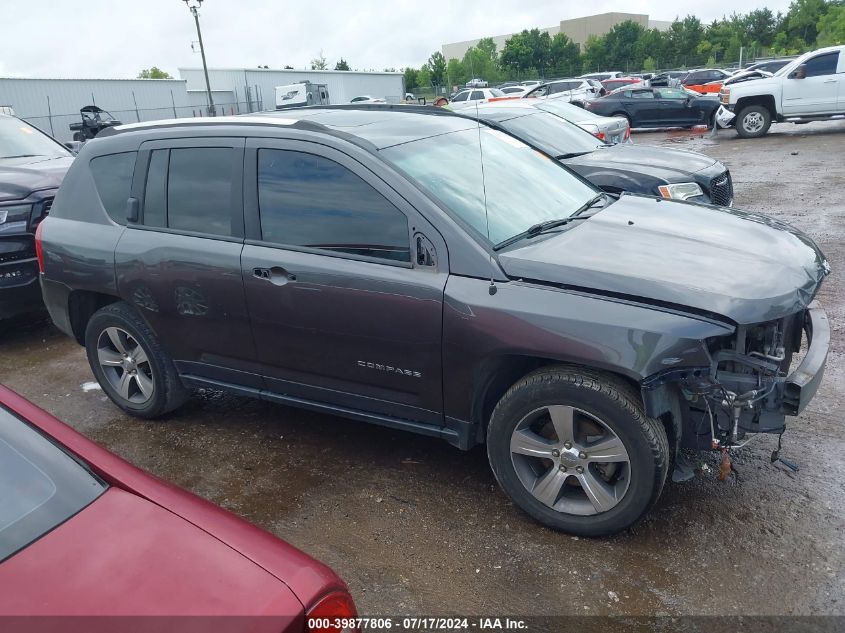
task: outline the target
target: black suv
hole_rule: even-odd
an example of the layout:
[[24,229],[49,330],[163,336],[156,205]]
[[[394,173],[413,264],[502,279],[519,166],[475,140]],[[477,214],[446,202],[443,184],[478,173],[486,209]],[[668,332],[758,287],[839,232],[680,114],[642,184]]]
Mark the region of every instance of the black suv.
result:
[[13,116],[0,114],[0,322],[18,316],[43,310],[33,236],[35,227],[48,212],[63,177],[73,160],[73,154],[56,141],[29,124]]
[[[282,118],[242,117],[136,124],[105,131],[84,147],[58,193],[51,216],[39,226],[43,295],[56,325],[85,346],[92,370],[109,397],[122,409],[143,419],[161,416],[185,402],[190,387],[209,387],[442,438],[463,449],[485,443],[494,475],[516,504],[548,526],[587,536],[605,534],[630,526],[657,500],[678,447],[722,448],[740,444],[747,433],[782,432],[786,415],[798,415],[816,391],[826,362],[829,330],[823,311],[812,301],[829,267],[810,238],[765,216],[707,205],[601,192],[555,160],[498,130],[438,109],[345,109],[289,109]],[[804,340],[810,344],[798,368],[790,373],[790,362]]]

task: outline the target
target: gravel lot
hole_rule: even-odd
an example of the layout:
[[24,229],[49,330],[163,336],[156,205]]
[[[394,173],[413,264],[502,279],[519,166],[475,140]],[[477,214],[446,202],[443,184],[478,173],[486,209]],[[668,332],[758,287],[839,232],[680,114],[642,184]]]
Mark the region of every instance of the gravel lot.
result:
[[635,142],[692,149],[722,160],[733,172],[738,206],[767,213],[796,225],[819,242],[834,270],[819,295],[832,324],[832,346],[825,379],[809,410],[785,433],[783,455],[801,465],[798,474],[768,462],[777,438],[760,437],[734,457],[739,476],[721,484],[717,479],[718,461],[709,455],[692,483],[668,486],[656,508],[633,530],[609,539],[587,540],[554,533],[533,523],[512,506],[495,484],[482,449],[465,454],[441,441],[274,405],[206,392],[166,421],[151,423],[127,418],[88,382],[93,380],[82,349],[47,324],[0,334],[0,380],[127,460],[235,512],[328,563],[347,580],[363,614],[488,614],[768,615],[845,614],[845,276],[845,121],[797,126],[781,123],[764,139],[743,141],[730,129],[711,139],[706,133],[683,131],[635,133]]

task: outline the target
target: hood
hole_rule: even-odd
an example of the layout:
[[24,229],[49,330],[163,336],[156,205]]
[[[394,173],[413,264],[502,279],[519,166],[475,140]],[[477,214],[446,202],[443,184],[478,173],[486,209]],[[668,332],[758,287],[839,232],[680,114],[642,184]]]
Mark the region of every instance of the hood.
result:
[[22,159],[12,159],[0,160],[0,202],[24,199],[35,191],[58,188],[74,159],[72,156],[54,158],[34,157]]
[[604,168],[632,169],[636,172],[645,174],[671,182],[678,182],[689,179],[689,175],[712,167],[717,161],[704,155],[683,150],[624,144],[617,144],[591,153],[563,160],[567,165]]
[[810,303],[829,267],[823,255],[811,239],[790,226],[763,215],[725,208],[624,194],[618,201],[571,228],[546,239],[517,242],[519,246],[499,254],[500,264],[509,277],[530,279],[631,297],[646,302],[684,306],[701,313],[718,314],[740,324],[750,324],[780,318],[803,308]]
[[732,95],[746,91],[750,93],[758,93],[765,90],[773,91],[778,90],[781,86],[781,78],[773,76],[752,80],[753,81],[735,83],[727,86],[723,86],[723,89],[729,89]]
[[[0,585],[16,590],[0,592],[0,615],[74,616],[132,616],[220,615],[231,616],[297,616],[304,608],[287,586],[269,573],[211,535],[165,509],[124,490],[112,487],[86,508],[0,565]],[[288,630],[280,625],[274,630]]]

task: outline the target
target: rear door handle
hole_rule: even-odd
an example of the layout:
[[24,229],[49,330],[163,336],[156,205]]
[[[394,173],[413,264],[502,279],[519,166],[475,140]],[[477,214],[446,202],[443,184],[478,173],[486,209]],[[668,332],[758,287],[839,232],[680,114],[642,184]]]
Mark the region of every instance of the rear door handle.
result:
[[257,278],[269,281],[275,285],[279,285],[280,286],[292,281],[296,281],[296,275],[289,272],[285,269],[279,266],[275,266],[270,268],[265,268],[257,267],[253,269],[253,276]]
[[836,83],[837,81],[837,79],[836,78],[832,78],[827,80],[826,80],[822,83]]

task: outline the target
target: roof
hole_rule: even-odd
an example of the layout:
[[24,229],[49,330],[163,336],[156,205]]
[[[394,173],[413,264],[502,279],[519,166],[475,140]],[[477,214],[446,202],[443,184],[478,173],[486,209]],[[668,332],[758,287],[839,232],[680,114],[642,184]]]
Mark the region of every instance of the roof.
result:
[[123,132],[167,127],[251,126],[306,128],[312,130],[321,129],[327,133],[339,136],[351,136],[367,142],[376,149],[380,149],[443,134],[473,128],[473,122],[448,111],[428,106],[366,104],[362,105],[349,104],[337,106],[318,106],[271,111],[244,116],[185,118],[126,124],[105,130],[97,136],[106,136]]

